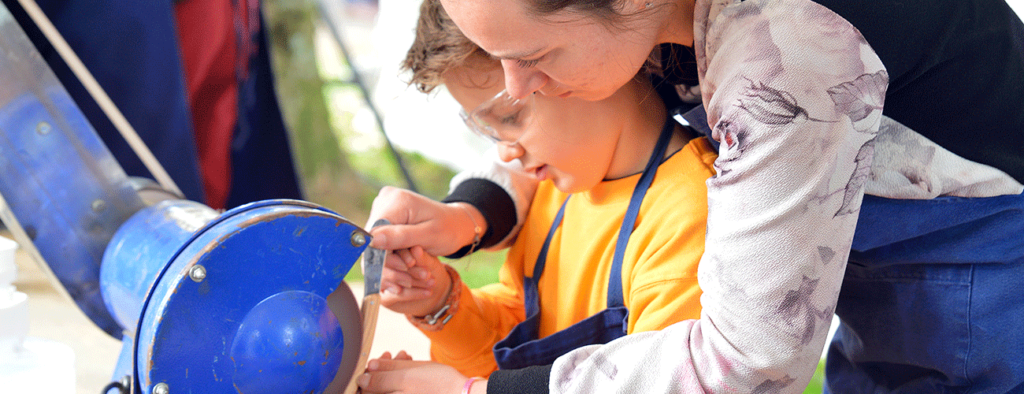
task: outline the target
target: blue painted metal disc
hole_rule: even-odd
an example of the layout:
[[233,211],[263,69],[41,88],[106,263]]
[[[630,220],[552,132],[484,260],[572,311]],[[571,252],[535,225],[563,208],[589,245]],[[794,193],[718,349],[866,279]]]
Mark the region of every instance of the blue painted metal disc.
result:
[[[346,339],[326,300],[341,282],[365,248],[365,244],[353,245],[353,234],[368,242],[369,237],[362,229],[334,213],[307,203],[279,200],[245,206],[229,211],[197,233],[172,260],[151,291],[140,324],[136,342],[136,372],[142,392],[149,392],[156,383],[166,383],[172,392],[237,393],[271,393],[322,392],[338,372]],[[358,310],[341,319],[359,319]],[[201,280],[194,279],[196,268],[201,267]]]

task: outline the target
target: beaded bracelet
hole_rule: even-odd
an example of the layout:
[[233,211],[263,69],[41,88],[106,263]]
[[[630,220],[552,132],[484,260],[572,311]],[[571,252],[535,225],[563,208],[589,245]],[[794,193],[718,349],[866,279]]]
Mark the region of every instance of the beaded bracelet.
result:
[[462,288],[462,282],[460,276],[456,270],[450,266],[445,265],[445,268],[451,280],[451,288],[443,306],[437,311],[425,316],[418,316],[406,315],[407,319],[415,326],[420,329],[427,331],[440,331],[444,326],[454,315],[458,311]]
[[471,377],[469,378],[468,378],[463,387],[461,394],[469,394],[472,384],[479,380],[483,379],[479,377]]

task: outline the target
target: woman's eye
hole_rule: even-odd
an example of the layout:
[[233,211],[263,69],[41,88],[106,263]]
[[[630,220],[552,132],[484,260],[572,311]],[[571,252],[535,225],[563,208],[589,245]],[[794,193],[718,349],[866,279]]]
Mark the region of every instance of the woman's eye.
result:
[[540,58],[532,60],[517,60],[517,66],[523,68],[529,68],[534,66],[539,62]]

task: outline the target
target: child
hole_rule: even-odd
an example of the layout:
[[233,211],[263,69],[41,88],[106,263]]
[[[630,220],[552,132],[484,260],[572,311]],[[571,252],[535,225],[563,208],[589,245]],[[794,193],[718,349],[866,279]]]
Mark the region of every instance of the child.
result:
[[[442,82],[464,109],[463,117],[472,131],[495,140],[502,161],[519,160],[524,171],[541,181],[533,196],[531,208],[501,270],[499,282],[473,291],[460,281],[457,272],[417,248],[397,252],[406,266],[388,265],[385,280],[419,269],[429,270],[434,278],[403,283],[382,283],[382,304],[409,317],[431,340],[431,357],[469,376],[486,376],[497,369],[550,364],[555,358],[577,347],[608,341],[633,332],[658,330],[681,320],[700,318],[697,266],[703,251],[707,211],[705,182],[713,173],[714,151],[705,138],[694,138],[687,130],[672,121],[646,75],[641,74],[606,100],[591,102],[538,95],[515,101],[504,94],[501,66],[461,35],[435,0],[426,0],[421,8],[416,40],[404,65],[414,71],[413,84],[426,93]],[[429,292],[410,291],[416,288],[430,288]]]

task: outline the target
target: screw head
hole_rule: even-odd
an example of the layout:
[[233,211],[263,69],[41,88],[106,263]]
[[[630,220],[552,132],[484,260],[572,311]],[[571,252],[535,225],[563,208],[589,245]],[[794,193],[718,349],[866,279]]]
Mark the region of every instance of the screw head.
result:
[[367,240],[366,238],[366,234],[360,231],[353,231],[351,238],[351,244],[356,247],[361,247],[366,244]]
[[203,281],[206,276],[206,270],[204,266],[196,264],[189,271],[189,276],[193,281],[198,283]]
[[51,131],[52,127],[46,122],[38,122],[36,128],[37,133],[41,135],[45,135],[49,133]]
[[152,394],[169,394],[169,386],[165,383],[159,383],[154,386],[152,390]]

